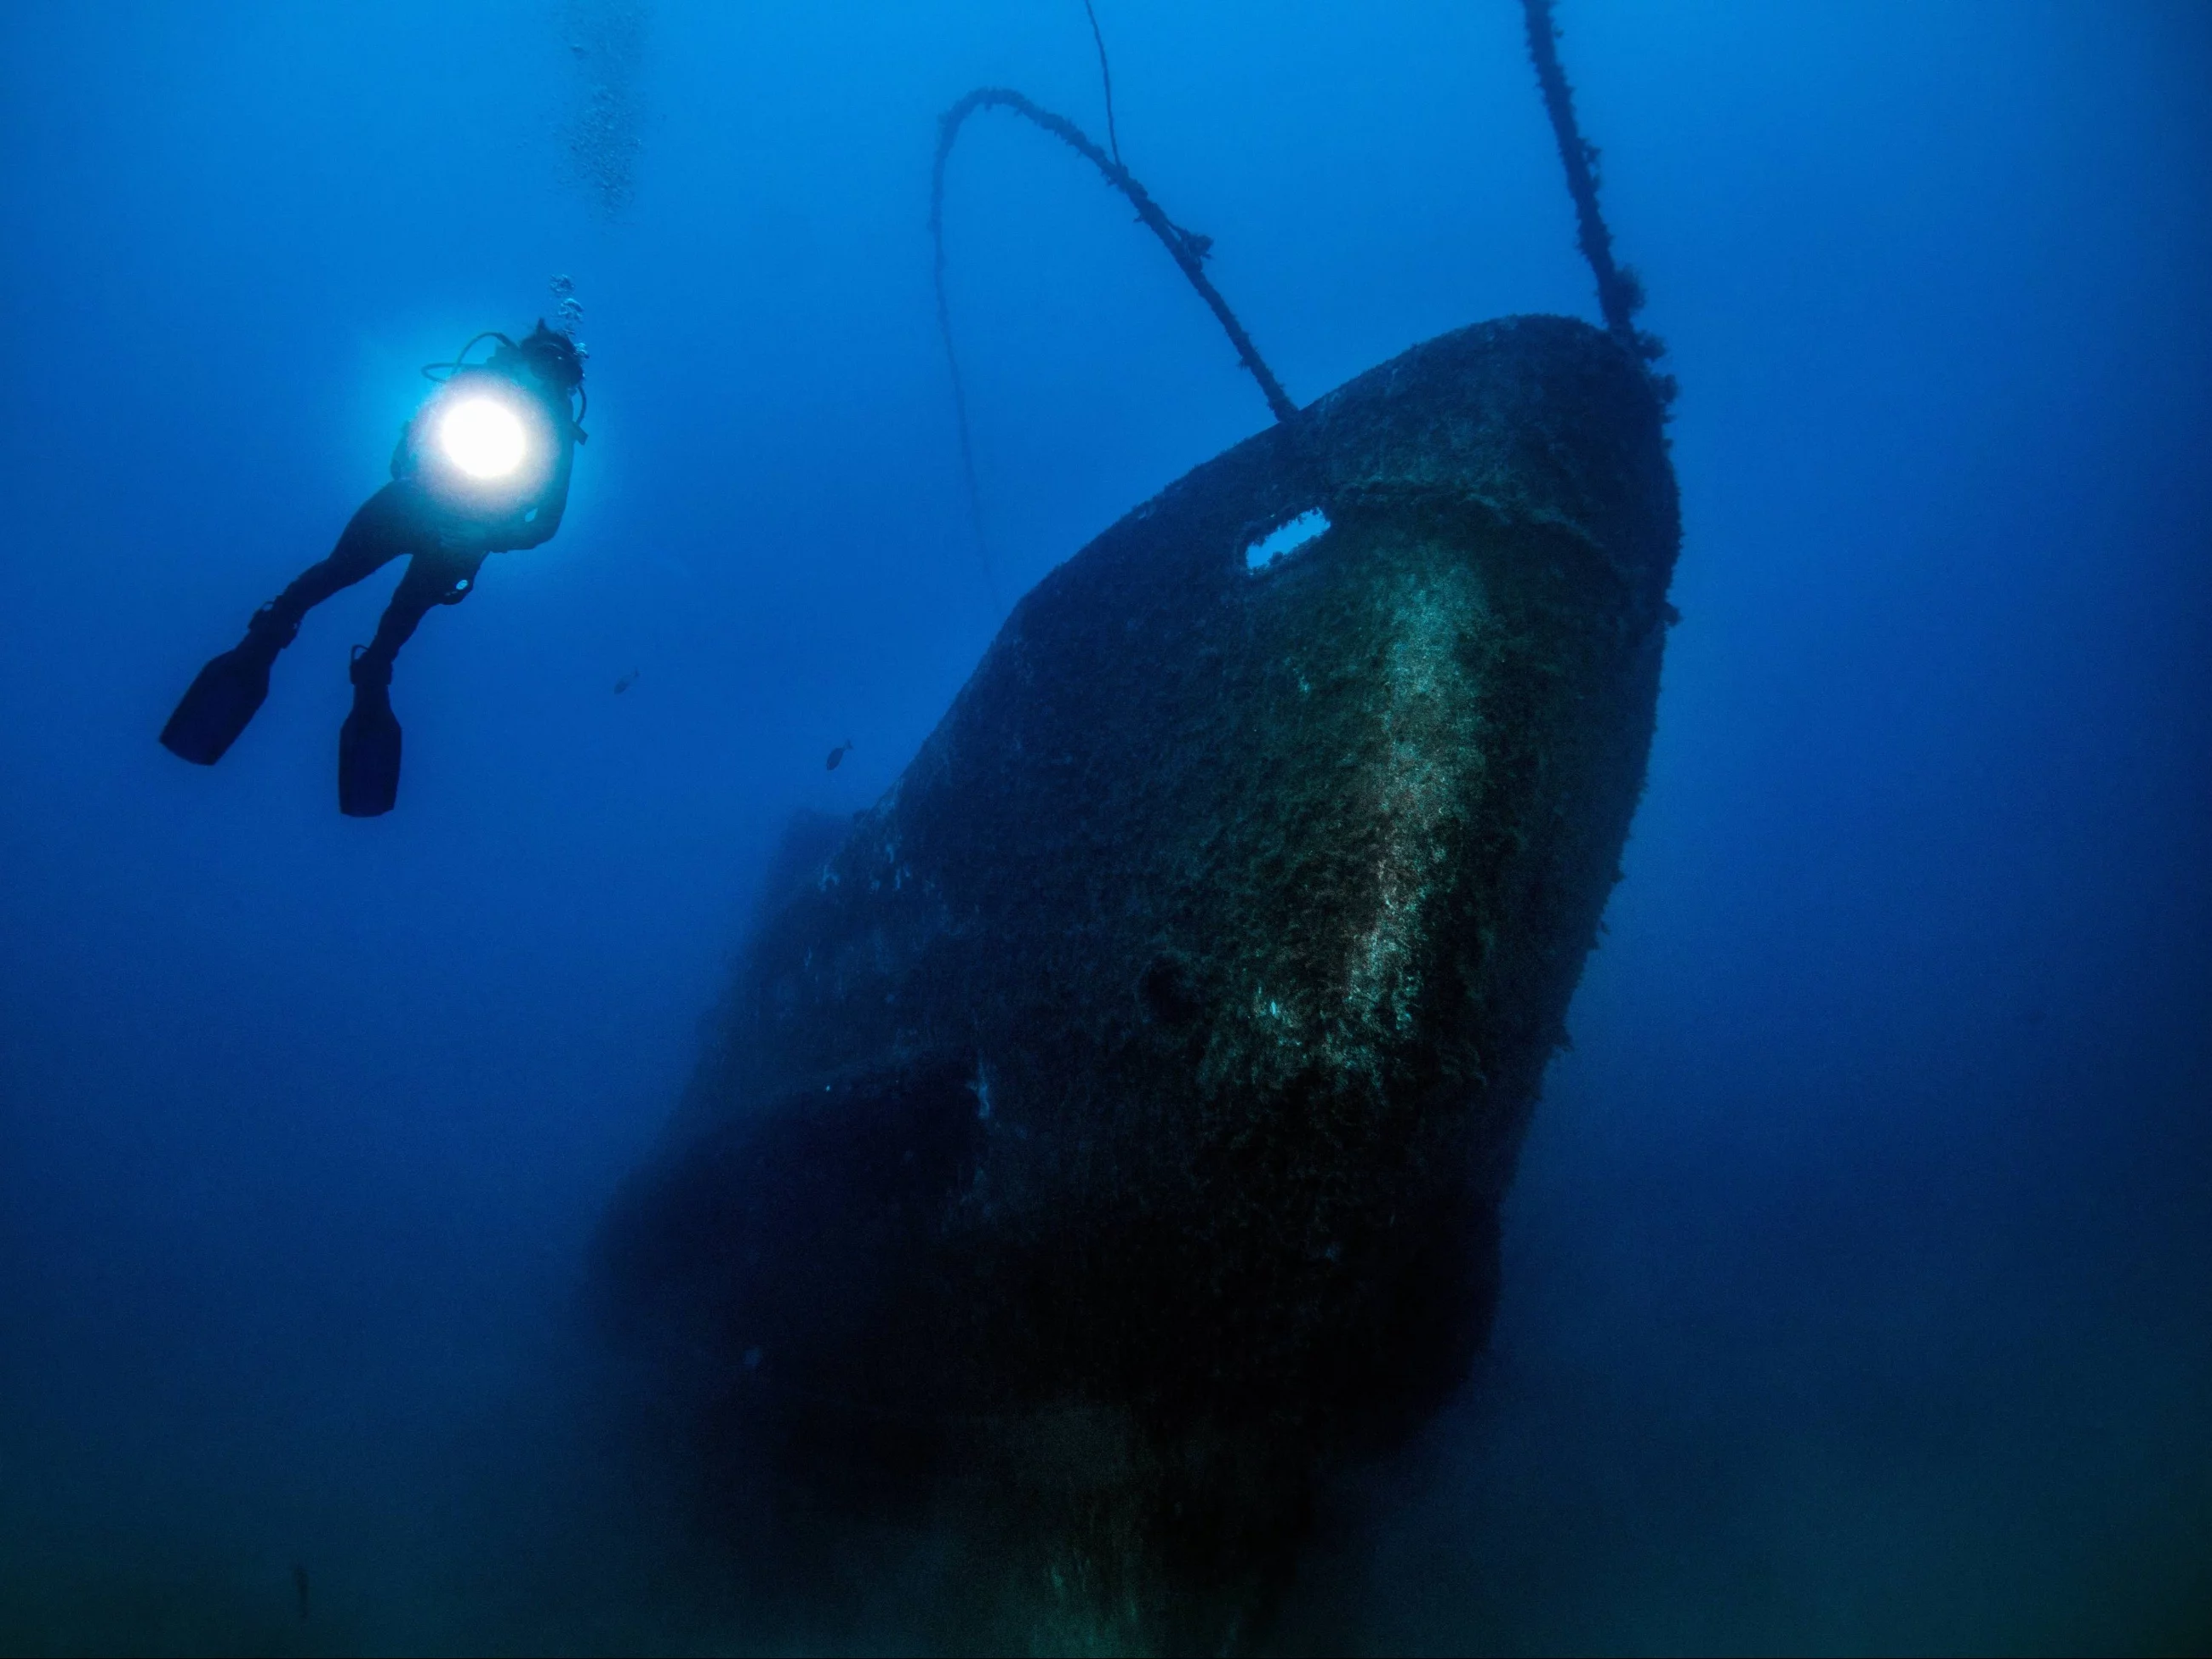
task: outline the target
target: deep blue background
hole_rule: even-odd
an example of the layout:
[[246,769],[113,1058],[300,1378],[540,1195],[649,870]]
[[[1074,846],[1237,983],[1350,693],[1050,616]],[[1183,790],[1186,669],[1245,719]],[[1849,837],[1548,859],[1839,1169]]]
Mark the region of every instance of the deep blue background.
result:
[[[619,1457],[573,1416],[574,1290],[593,1219],[679,1090],[767,848],[793,806],[857,810],[890,782],[973,665],[998,618],[966,528],[923,229],[935,114],[971,84],[1009,82],[1103,131],[1080,4],[415,1],[0,8],[0,1646],[513,1646],[744,1639],[741,1613],[683,1610],[679,1543],[637,1515]],[[1684,386],[1673,430],[1687,531],[1650,791],[1508,1213],[1506,1298],[1494,1349],[1462,1404],[1368,1495],[1369,1526],[1316,1559],[1311,1583],[1378,1646],[2199,1646],[2212,1638],[2212,9],[2191,4],[1561,3],[1566,61],[1605,163],[1605,204]],[[1593,309],[1565,197],[1509,0],[1216,5],[1103,0],[1125,155],[1175,217],[1216,237],[1215,277],[1301,401],[1425,337],[1495,313]],[[1220,336],[1158,250],[1071,155],[1006,118],[982,118],[954,160],[949,216],[953,293],[1003,602],[1137,501],[1266,419]],[[594,410],[568,527],[423,625],[393,690],[409,746],[399,811],[372,823],[333,810],[346,645],[368,635],[388,574],[311,618],[255,727],[213,773],[177,763],[153,739],[174,696],[376,485],[423,362],[549,310],[555,271],[584,300]],[[574,184],[562,134],[589,94],[592,40],[642,21],[635,200],[611,220]],[[292,1563],[313,1573],[315,1620],[296,1622]]]

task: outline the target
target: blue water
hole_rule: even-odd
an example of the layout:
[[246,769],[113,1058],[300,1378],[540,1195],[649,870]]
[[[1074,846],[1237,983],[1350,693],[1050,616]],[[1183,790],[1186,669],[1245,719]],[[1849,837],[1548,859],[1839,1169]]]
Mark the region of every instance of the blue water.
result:
[[[994,584],[978,566],[932,307],[926,212],[935,115],[973,84],[1009,83],[1103,132],[1096,58],[1078,0],[924,6],[647,0],[84,7],[0,8],[0,1650],[744,1646],[746,1619],[593,1415],[578,1288],[595,1219],[677,1097],[771,842],[793,809],[858,810],[895,780],[1020,591],[1125,510],[1268,418],[1224,340],[1158,247],[1072,155],[1005,117],[980,117],[952,162],[947,236]],[[1649,791],[1508,1211],[1501,1322],[1466,1395],[1318,1548],[1293,1615],[1379,1649],[2200,1649],[2212,1642],[2212,10],[2190,4],[1559,3],[1609,217],[1683,386],[1672,429],[1687,532]],[[1444,329],[1513,311],[1594,312],[1558,164],[1508,0],[1357,5],[1102,0],[1123,155],[1176,220],[1215,237],[1212,275],[1300,401]],[[313,617],[251,732],[211,773],[154,743],[176,695],[375,488],[426,362],[551,311],[557,273],[584,301],[592,409],[566,528],[424,623],[394,684],[408,747],[398,811],[368,822],[334,811],[346,647],[372,629],[390,574]]]

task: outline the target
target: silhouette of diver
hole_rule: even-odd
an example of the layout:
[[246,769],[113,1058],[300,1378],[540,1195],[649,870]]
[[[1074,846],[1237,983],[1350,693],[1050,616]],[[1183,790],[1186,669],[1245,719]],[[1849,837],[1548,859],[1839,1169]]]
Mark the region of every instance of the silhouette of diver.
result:
[[[161,732],[161,743],[186,761],[211,766],[227,751],[265,700],[274,659],[295,637],[307,611],[404,554],[410,562],[368,647],[356,647],[350,670],[355,702],[340,732],[339,809],[344,815],[371,817],[390,811],[396,801],[402,736],[387,695],[396,654],[434,605],[458,604],[471,592],[488,554],[538,547],[556,533],[565,508],[574,447],[586,438],[570,400],[582,392],[582,359],[572,338],[540,322],[520,344],[496,332],[477,335],[451,364],[429,365],[424,374],[444,382],[403,428],[386,483],[355,513],[329,556],[305,572],[251,618],[244,641],[205,665]],[[488,362],[465,365],[467,351],[487,337],[500,342]]]

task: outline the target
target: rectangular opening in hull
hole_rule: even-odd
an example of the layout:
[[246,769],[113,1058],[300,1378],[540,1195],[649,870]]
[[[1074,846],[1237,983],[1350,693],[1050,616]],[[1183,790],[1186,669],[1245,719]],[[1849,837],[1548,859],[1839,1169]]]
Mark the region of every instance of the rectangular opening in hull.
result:
[[1248,571],[1257,574],[1298,552],[1328,532],[1331,526],[1325,513],[1314,507],[1248,545],[1244,558]]

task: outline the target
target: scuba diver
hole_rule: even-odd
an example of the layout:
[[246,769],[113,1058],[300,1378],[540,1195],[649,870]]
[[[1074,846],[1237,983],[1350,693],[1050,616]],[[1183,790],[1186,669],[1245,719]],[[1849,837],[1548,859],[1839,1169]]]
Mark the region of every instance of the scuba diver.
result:
[[[477,335],[452,362],[426,366],[423,374],[442,384],[403,428],[386,483],[355,513],[329,556],[305,572],[250,619],[245,641],[203,667],[160,734],[162,744],[186,761],[212,766],[230,747],[266,698],[272,665],[313,607],[404,554],[410,561],[368,647],[356,646],[350,668],[354,705],[339,733],[339,808],[349,817],[377,817],[396,802],[402,737],[387,695],[395,655],[433,606],[459,603],[471,592],[487,555],[538,547],[557,532],[566,504],[574,447],[582,441],[582,357],[573,338],[539,322],[520,343],[496,331]],[[486,338],[499,343],[485,363],[466,364],[467,351]]]

